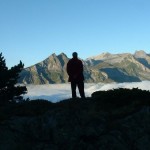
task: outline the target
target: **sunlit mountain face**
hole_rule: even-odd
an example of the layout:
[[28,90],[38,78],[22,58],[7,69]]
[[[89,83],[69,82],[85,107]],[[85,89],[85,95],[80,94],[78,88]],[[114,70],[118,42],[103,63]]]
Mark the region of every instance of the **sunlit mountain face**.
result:
[[[86,58],[88,59],[83,60],[85,81],[87,83],[96,83],[101,82],[105,83],[116,82],[120,83],[125,82],[138,82],[146,80],[150,80],[150,54],[145,53],[143,50],[139,50],[141,51],[137,51],[133,54],[127,53],[116,54],[106,53],[98,54],[97,56]],[[66,54],[62,53],[58,55],[55,54],[55,53],[51,55],[46,59],[34,65],[24,69],[21,73],[20,76],[19,83],[32,84],[48,84],[63,83],[67,83],[68,81],[68,76],[66,72],[66,65],[69,59]]]

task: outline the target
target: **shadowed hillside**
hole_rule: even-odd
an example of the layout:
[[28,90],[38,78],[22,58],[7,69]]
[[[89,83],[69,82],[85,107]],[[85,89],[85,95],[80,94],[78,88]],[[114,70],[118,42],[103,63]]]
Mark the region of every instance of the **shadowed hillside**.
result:
[[51,150],[100,150],[146,150],[150,149],[150,134],[149,136],[150,128],[150,91],[143,91],[135,88],[131,90],[127,89],[118,89],[107,91],[102,91],[94,92],[91,97],[85,100],[79,99],[74,100],[70,99],[55,103],[42,100],[28,101],[21,103],[0,106],[0,150]]

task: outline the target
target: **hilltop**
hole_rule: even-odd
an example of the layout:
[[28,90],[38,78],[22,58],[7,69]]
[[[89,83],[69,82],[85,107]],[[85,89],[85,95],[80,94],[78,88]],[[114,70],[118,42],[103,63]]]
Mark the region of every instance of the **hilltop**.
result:
[[28,149],[31,150],[50,150],[48,149],[57,150],[93,150],[97,149],[102,150],[110,150],[108,149],[117,150],[137,150],[150,149],[150,144],[149,142],[150,138],[149,134],[150,126],[150,100],[149,102],[150,95],[150,91],[143,91],[136,88],[131,90],[127,89],[119,89],[107,91],[99,91],[92,94],[92,97],[87,98],[86,100],[78,99],[74,100],[70,99],[66,100],[56,103],[52,103],[47,101],[39,100],[32,101],[28,101],[21,103],[0,106],[0,150],[15,150],[19,149],[24,150]]

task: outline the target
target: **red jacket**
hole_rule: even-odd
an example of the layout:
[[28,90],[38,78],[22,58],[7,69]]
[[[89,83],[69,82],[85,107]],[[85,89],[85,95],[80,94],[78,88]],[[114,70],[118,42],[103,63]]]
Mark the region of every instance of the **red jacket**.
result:
[[77,58],[72,58],[72,60],[71,58],[67,64],[67,72],[69,76],[69,80],[68,81],[70,82],[75,81],[79,82],[84,80],[83,71],[83,66],[82,61]]

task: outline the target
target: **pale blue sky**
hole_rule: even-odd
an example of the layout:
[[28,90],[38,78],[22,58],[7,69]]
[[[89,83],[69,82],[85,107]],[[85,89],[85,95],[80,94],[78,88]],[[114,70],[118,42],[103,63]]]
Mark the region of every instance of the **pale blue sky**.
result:
[[58,54],[62,52],[66,53],[69,58],[73,51],[77,51],[80,57],[84,59],[88,57],[100,54],[104,52],[117,53],[123,53],[128,52],[133,53],[137,50],[145,50],[145,52],[149,53],[150,47],[150,0],[0,0],[0,50],[6,59],[6,62],[9,67],[19,63],[20,59],[25,65],[25,67],[32,65],[41,61],[53,53]]

